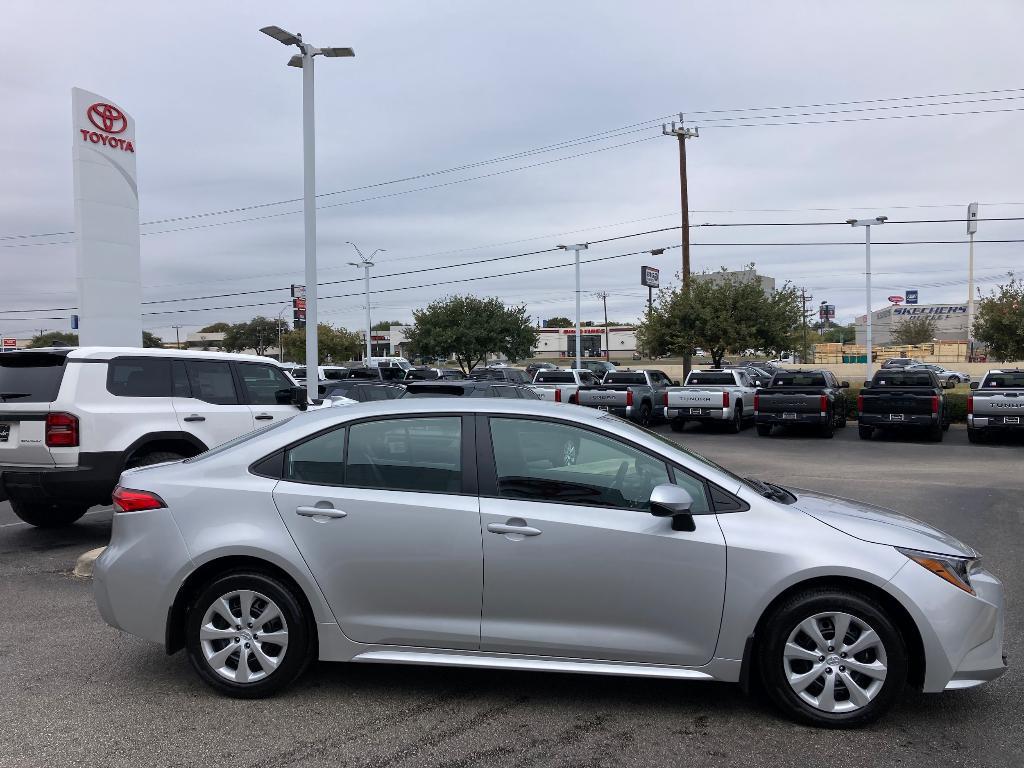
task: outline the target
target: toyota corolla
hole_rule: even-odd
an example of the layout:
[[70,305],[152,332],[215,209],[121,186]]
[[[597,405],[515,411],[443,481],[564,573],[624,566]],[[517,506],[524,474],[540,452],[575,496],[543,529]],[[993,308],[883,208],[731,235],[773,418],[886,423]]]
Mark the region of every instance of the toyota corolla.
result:
[[761,685],[774,703],[798,721],[842,728],[871,722],[897,701],[908,684],[930,693],[978,685],[1003,674],[1003,589],[972,548],[923,523],[881,508],[739,476],[651,432],[601,412],[561,405],[494,399],[402,399],[306,413],[183,462],[126,471],[116,492],[111,542],[95,566],[95,592],[101,615],[115,627],[187,654],[196,672],[219,692],[236,697],[266,696],[293,682],[313,659],[639,676]]

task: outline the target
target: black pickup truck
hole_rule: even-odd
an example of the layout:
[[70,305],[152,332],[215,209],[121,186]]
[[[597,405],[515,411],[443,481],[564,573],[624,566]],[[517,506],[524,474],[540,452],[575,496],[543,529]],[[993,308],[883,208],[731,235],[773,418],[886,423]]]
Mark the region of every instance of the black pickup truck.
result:
[[758,435],[769,436],[775,426],[809,425],[817,428],[822,437],[833,437],[835,428],[846,427],[847,397],[848,381],[838,381],[833,373],[827,370],[780,370],[772,378],[768,386],[757,389],[754,398],[755,423]]
[[890,430],[894,429],[926,431],[929,438],[934,441],[941,441],[950,423],[950,410],[944,390],[955,386],[954,382],[940,381],[933,371],[925,369],[915,370],[890,368],[879,370],[870,382],[866,381],[863,389],[857,399],[859,433],[860,439],[870,439],[876,429]]

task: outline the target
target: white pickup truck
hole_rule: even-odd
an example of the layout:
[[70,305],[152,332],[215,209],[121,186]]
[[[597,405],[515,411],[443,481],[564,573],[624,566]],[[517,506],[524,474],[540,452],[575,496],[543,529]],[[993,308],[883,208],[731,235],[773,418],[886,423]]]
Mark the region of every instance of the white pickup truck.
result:
[[691,372],[682,387],[669,387],[665,393],[665,416],[674,432],[683,431],[686,421],[693,421],[726,424],[732,433],[740,432],[745,421],[754,417],[754,395],[757,387],[745,370],[731,369],[708,369]]
[[972,391],[968,397],[967,417],[968,423],[968,440],[973,443],[983,442],[995,434],[1024,434],[1024,370],[1020,369],[989,370],[980,382],[972,382],[970,386]]
[[588,370],[571,369],[573,370],[540,370],[536,373],[531,387],[542,400],[553,402],[576,403],[578,391],[581,385],[585,386],[600,385],[600,380],[595,374]]

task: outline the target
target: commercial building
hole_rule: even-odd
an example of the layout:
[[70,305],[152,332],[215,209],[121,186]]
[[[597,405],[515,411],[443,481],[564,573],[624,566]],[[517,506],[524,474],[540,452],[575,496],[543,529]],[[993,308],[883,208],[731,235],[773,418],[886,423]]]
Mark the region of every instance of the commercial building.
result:
[[[576,328],[539,328],[538,333],[538,342],[533,354],[536,358],[574,358],[576,354]],[[609,326],[607,343],[610,354],[615,357],[630,355],[636,351],[636,340],[635,331],[632,326]],[[605,355],[605,327],[582,327],[581,332],[581,355],[585,357],[597,357]]]
[[765,294],[771,294],[775,292],[775,279],[771,277],[760,275],[754,270],[740,270],[738,271],[719,271],[707,273],[692,274],[691,279],[699,281],[708,281],[719,284],[728,280],[740,283],[758,282]]
[[[967,304],[923,304],[908,306],[889,306],[872,312],[872,342],[876,347],[892,343],[892,333],[899,324],[907,319],[926,317],[934,320],[936,328],[933,338],[940,341],[963,341],[967,339]],[[856,343],[863,346],[866,342],[866,315],[861,315],[855,320]]]

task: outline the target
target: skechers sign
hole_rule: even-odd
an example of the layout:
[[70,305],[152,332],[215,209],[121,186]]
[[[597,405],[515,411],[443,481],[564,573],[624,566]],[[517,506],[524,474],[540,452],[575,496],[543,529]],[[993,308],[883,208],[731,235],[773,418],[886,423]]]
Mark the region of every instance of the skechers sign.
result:
[[133,153],[135,152],[133,140],[115,136],[126,131],[129,124],[126,115],[116,106],[105,103],[93,103],[86,111],[86,116],[89,121],[97,130],[90,130],[86,128],[78,128],[83,141],[110,147]]
[[966,315],[967,311],[967,305],[941,305],[937,306],[912,306],[894,307],[892,310],[893,314],[906,316],[911,315]]

